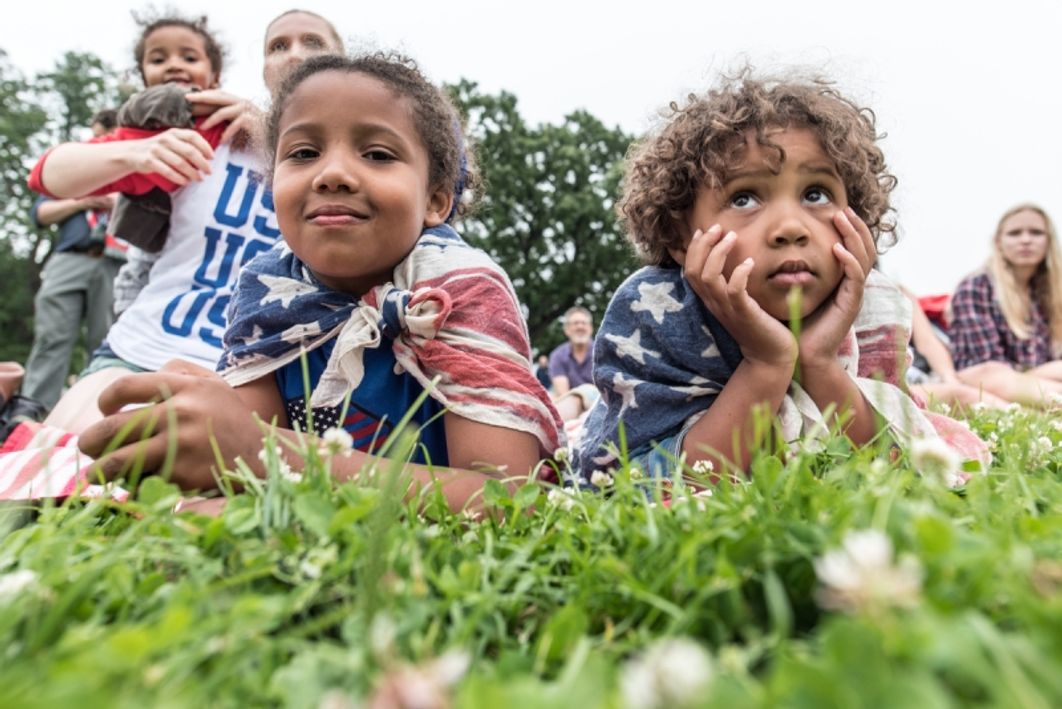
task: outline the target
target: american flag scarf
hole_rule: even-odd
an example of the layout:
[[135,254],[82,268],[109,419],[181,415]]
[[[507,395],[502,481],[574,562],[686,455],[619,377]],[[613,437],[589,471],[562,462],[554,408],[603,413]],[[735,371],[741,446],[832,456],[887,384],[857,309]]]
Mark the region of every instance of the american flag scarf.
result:
[[471,420],[534,434],[544,455],[551,456],[563,442],[560,419],[546,392],[531,372],[529,337],[513,287],[504,271],[485,253],[466,244],[452,227],[444,225],[425,230],[408,256],[395,267],[392,280],[357,297],[326,288],[283,242],[249,262],[241,271],[228,312],[229,325],[224,338],[225,349],[218,366],[219,373],[234,386],[254,381],[298,359],[301,354],[334,339],[334,349],[311,398],[312,407],[338,406],[364,377],[363,354],[366,348],[392,346],[398,366],[414,377],[444,408]]
[[[587,481],[595,470],[604,470],[616,462],[622,424],[628,452],[644,451],[691,425],[711,406],[743,357],[735,339],[717,322],[685,280],[679,268],[644,267],[621,284],[608,308],[594,346],[594,380],[602,396],[587,417],[581,444],[575,456],[575,470]],[[903,382],[910,333],[911,303],[898,288],[876,270],[867,279],[862,307],[839,352],[838,359],[898,443],[905,445],[916,439],[939,438],[965,458],[987,463],[990,457],[986,445],[968,429],[947,418],[923,410],[905,390]],[[813,448],[829,435],[829,425],[810,396],[794,380],[777,415],[782,434],[790,445]]]

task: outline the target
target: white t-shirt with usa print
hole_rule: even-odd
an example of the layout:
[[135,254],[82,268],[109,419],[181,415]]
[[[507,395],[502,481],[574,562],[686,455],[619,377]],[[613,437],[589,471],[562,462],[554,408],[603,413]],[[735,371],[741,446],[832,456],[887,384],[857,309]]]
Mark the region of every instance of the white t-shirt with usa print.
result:
[[269,249],[280,236],[271,193],[267,189],[260,159],[248,153],[232,151],[227,143],[216,148],[211,174],[172,193],[171,225],[166,244],[152,267],[148,283],[107,334],[107,344],[121,358],[146,369],[158,370],[170,359],[182,359],[214,370],[222,348],[228,303],[240,267],[256,255]]

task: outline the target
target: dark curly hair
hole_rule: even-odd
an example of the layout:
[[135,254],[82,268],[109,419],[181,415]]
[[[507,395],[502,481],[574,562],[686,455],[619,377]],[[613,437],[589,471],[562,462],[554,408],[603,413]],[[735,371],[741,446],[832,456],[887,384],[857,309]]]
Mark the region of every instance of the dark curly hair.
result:
[[203,38],[205,53],[217,78],[221,76],[226,51],[208,27],[208,21],[205,15],[193,18],[186,17],[169,10],[165,14],[133,13],[134,22],[142,29],[134,47],[134,59],[142,80],[146,81],[143,70],[147,38],[155,31],[162,28],[174,26],[186,28]]
[[702,95],[691,94],[684,107],[672,102],[667,121],[658,132],[633,145],[627,156],[627,173],[617,210],[629,237],[645,262],[657,265],[675,264],[667,249],[681,249],[687,237],[685,221],[701,188],[720,189],[745,155],[747,133],[752,130],[759,145],[776,152],[779,163],[785,160],[784,150],[769,140],[768,131],[779,128],[808,128],[818,136],[827,155],[833,160],[845,187],[849,206],[867,223],[879,247],[891,245],[896,225],[887,218],[890,211],[889,194],[896,184],[896,178],[888,173],[882,151],[878,148],[874,113],[849,101],[824,80],[773,80],[753,77],[749,69],[724,79],[719,86]]
[[333,71],[363,74],[379,81],[391,89],[395,96],[409,100],[414,124],[428,154],[429,168],[428,182],[432,187],[452,190],[455,197],[454,209],[449,218],[466,214],[474,205],[480,182],[472,151],[465,140],[461,120],[449,97],[425,77],[411,59],[395,53],[378,52],[354,57],[327,55],[311,57],[296,67],[285,79],[274,101],[267,123],[267,147],[270,165],[275,163],[280,121],[292,94],[303,81],[320,72]]

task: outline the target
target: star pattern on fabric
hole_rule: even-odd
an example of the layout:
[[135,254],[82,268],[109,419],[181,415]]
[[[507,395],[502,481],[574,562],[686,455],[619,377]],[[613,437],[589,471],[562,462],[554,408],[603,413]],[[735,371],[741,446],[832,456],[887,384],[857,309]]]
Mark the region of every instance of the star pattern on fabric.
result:
[[[340,407],[314,407],[313,412],[313,421],[314,433],[322,436],[328,429],[340,427]],[[288,419],[293,425],[297,424],[302,431],[306,432],[308,428],[307,421],[306,403],[304,398],[296,397],[286,402],[285,407]]]
[[660,358],[660,352],[647,349],[641,346],[641,331],[636,329],[630,337],[625,337],[621,335],[606,334],[605,339],[616,344],[616,354],[621,357],[630,357],[640,364],[644,365],[646,355],[655,358]]
[[645,311],[650,313],[658,325],[662,324],[667,313],[672,312],[681,312],[682,304],[670,295],[674,289],[674,284],[666,282],[654,283],[656,284],[643,283],[638,285],[639,299],[631,303],[630,307],[633,312]]
[[639,379],[629,379],[624,376],[622,372],[616,372],[613,378],[612,383],[613,388],[622,398],[620,410],[621,413],[629,408],[638,408],[638,405],[635,394],[635,389],[637,385],[643,383]]
[[257,323],[253,327],[251,335],[242,339],[245,345],[253,345],[257,343],[262,339],[264,332],[262,328]]
[[318,322],[314,321],[307,323],[298,323],[288,328],[281,333],[281,339],[285,342],[292,343],[299,342],[307,338],[312,337],[321,333],[321,328]]
[[699,396],[717,394],[722,390],[716,383],[703,377],[694,375],[690,380],[690,386],[670,386],[673,391],[686,394],[687,401]]
[[700,356],[703,358],[717,358],[722,356],[711,332],[707,326],[702,325],[701,328],[709,343],[708,347],[702,351]]
[[292,301],[301,296],[308,295],[318,292],[318,288],[311,284],[300,282],[290,278],[273,276],[265,274],[258,274],[258,280],[268,289],[258,305],[264,307],[274,302],[279,302],[284,309],[289,308]]

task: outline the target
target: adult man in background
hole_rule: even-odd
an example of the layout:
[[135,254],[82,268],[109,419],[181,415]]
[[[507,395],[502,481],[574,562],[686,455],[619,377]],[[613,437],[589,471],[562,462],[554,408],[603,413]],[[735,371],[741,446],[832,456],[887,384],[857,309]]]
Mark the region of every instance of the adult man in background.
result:
[[593,329],[592,316],[588,310],[578,305],[565,311],[563,329],[567,340],[552,351],[549,358],[549,372],[552,383],[552,393],[562,417],[566,420],[574,419],[590,407],[598,394],[592,380],[592,349]]
[[[84,320],[86,329],[85,346],[90,353],[97,348],[113,322],[113,281],[124,259],[124,246],[106,234],[106,222],[114,201],[112,196],[99,196],[76,199],[51,199],[41,196],[33,205],[30,215],[35,225],[42,227],[58,225],[58,238],[41,274],[42,282],[35,299],[35,331],[33,347],[27,362],[22,394],[49,409],[58,401],[69,372],[71,357]],[[91,121],[94,136],[104,135],[116,126],[115,111],[99,111]]]

